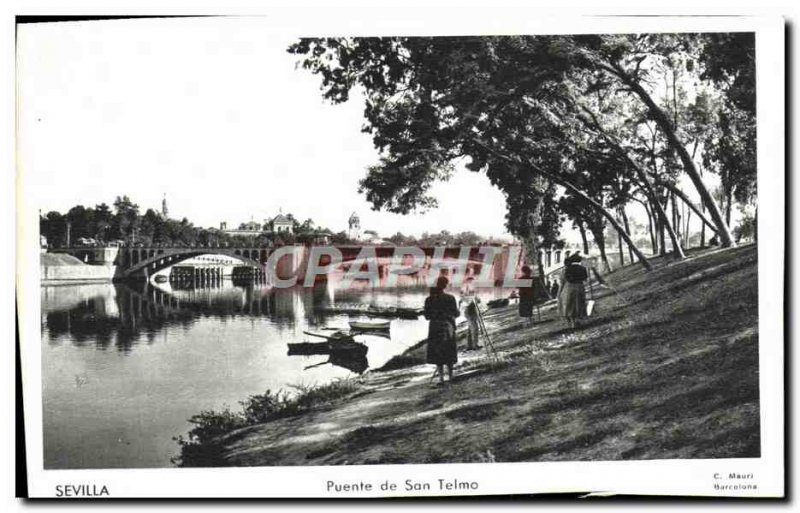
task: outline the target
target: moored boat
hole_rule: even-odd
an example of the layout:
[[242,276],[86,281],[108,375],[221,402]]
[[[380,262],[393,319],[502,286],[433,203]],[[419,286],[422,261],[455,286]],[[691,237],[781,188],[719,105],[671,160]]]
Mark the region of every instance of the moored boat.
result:
[[310,342],[288,343],[288,355],[326,355],[337,354],[341,356],[347,355],[354,356],[364,356],[368,349],[366,345],[349,340],[350,341],[322,342]]
[[488,301],[487,303],[487,307],[490,308],[498,308],[507,306],[511,303],[509,298],[499,298],[501,299],[496,299]]
[[361,331],[386,331],[390,330],[391,321],[387,320],[379,321],[380,320],[368,321],[354,321],[350,320],[349,324],[352,330]]
[[403,319],[417,319],[422,313],[422,309],[417,309],[405,307],[384,307],[361,305],[342,305],[340,306],[329,306],[315,307],[315,311],[322,313],[333,314],[340,314],[371,317],[391,317]]

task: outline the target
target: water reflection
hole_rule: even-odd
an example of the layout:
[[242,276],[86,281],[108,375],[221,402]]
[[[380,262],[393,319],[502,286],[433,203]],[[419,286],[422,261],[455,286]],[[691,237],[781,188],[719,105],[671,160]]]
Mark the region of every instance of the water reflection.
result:
[[47,287],[41,288],[44,451],[45,468],[167,467],[178,448],[172,438],[190,429],[187,419],[203,410],[238,409],[238,402],[251,395],[347,377],[379,366],[426,336],[427,324],[424,320],[392,319],[389,339],[375,334],[358,335],[355,340],[368,348],[366,354],[353,358],[330,353],[305,356],[288,356],[288,345],[313,340],[303,332],[328,333],[349,329],[350,316],[321,313],[324,307],[348,304],[421,308],[428,290],[424,287],[338,289],[335,282],[318,284],[315,288],[273,289],[263,283],[237,283],[225,280],[204,287],[117,284]]
[[332,288],[325,284],[310,288],[276,289],[256,282],[237,286],[228,279],[211,286],[174,288],[168,285],[160,286],[145,284],[115,284],[93,289],[93,295],[76,295],[73,301],[65,301],[63,297],[74,291],[75,287],[44,287],[43,292],[44,318],[43,326],[51,344],[59,344],[66,340],[77,346],[91,344],[102,349],[113,347],[122,352],[130,352],[143,335],[150,344],[159,332],[171,326],[191,326],[198,318],[215,318],[222,322],[239,316],[266,317],[274,322],[279,331],[295,326],[302,320],[304,325],[315,326],[324,323],[325,317],[315,313],[319,306],[332,304]]

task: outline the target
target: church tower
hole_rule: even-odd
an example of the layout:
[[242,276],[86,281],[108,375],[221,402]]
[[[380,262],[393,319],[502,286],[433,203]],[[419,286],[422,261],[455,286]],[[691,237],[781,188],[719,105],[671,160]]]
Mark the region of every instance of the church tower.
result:
[[352,240],[359,240],[361,236],[360,227],[360,219],[357,214],[353,212],[348,220],[348,238]]
[[163,218],[168,218],[168,209],[167,205],[166,194],[165,193],[162,200],[161,213]]

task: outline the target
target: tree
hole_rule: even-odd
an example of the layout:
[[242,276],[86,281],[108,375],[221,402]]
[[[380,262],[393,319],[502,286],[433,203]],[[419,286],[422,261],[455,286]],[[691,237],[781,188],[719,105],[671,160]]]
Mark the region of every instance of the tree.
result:
[[397,246],[412,246],[417,244],[417,239],[413,236],[409,235],[405,235],[401,232],[397,232],[391,236],[386,238],[386,240]]
[[94,218],[95,238],[99,241],[107,241],[109,231],[113,223],[113,215],[108,205],[104,203],[95,206],[93,218]]
[[42,218],[40,218],[40,233],[46,237],[49,245],[54,247],[58,247],[66,244],[66,224],[68,221],[63,215],[56,211],[50,211]]
[[634,97],[639,99],[646,108],[648,116],[659,128],[667,139],[669,146],[677,155],[685,172],[692,181],[717,228],[722,246],[734,245],[730,230],[724,221],[717,205],[705,184],[689,152],[680,135],[677,125],[657,103],[652,94],[643,86],[647,81],[648,67],[641,64],[654,57],[673,66],[675,61],[681,58],[680,52],[694,41],[695,37],[680,37],[676,35],[647,35],[643,36],[591,36],[576,38],[586,62],[597,70],[616,80]]
[[[304,57],[301,65],[322,77],[323,96],[335,103],[348,100],[350,89],[359,84],[366,93],[365,126],[381,156],[378,164],[369,168],[360,188],[375,208],[402,213],[435,206],[435,199],[427,195],[432,182],[450,177],[454,159],[468,157],[470,170],[486,172],[492,182],[512,198],[516,191],[504,184],[520,182],[508,174],[529,173],[548,180],[529,180],[530,186],[542,190],[549,182],[568,187],[575,185],[560,171],[569,157],[557,140],[566,134],[549,117],[573,104],[578,104],[587,84],[606,95],[618,90],[640,102],[642,113],[662,132],[670,152],[674,151],[683,169],[692,179],[720,232],[728,231],[692,161],[677,129],[646,86],[655,60],[677,67],[682,47],[691,43],[692,37],[654,36],[538,36],[534,37],[303,39],[288,50]],[[588,204],[603,214],[625,239],[626,231],[599,203],[589,198]],[[672,225],[659,209],[660,198],[652,202],[663,227]],[[567,131],[567,145],[575,141],[572,131]],[[639,172],[639,181],[646,185],[647,178]],[[673,245],[678,252],[681,246],[675,236]],[[732,243],[731,237],[722,237],[724,243]]]
[[581,231],[584,247],[584,251],[588,253],[588,242],[586,238],[585,230],[589,230],[600,253],[602,263],[606,272],[613,271],[606,252],[606,223],[605,218],[601,215],[587,202],[582,198],[574,194],[567,193],[560,198],[559,205],[561,211],[565,213]]
[[300,234],[301,233],[314,233],[314,221],[308,217],[302,224],[296,224],[296,233]]
[[130,242],[134,242],[139,228],[139,206],[131,201],[128,196],[124,195],[122,197],[118,196],[115,200],[113,205],[115,211],[114,222],[112,226],[112,232],[117,239],[122,239]]

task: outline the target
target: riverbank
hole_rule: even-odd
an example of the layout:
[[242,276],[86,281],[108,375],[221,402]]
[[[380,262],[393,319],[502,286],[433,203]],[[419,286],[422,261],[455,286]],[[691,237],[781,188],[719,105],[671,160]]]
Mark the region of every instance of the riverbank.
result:
[[101,283],[111,283],[116,268],[112,265],[89,265],[69,254],[51,253],[41,253],[40,258],[40,267],[41,285],[45,286],[52,285],[84,284]]
[[211,435],[190,441],[181,464],[232,466],[521,461],[552,461],[746,457],[759,457],[757,246],[752,245],[734,249],[698,252],[678,263],[655,257],[651,273],[635,265],[606,275],[619,294],[607,288],[595,289],[596,312],[581,328],[570,331],[558,317],[553,304],[541,309],[541,320],[531,327],[523,327],[513,306],[487,311],[485,319],[499,356],[496,360],[483,351],[461,352],[453,384],[440,388],[430,386],[432,367],[420,364],[424,356],[424,344],[411,349],[379,370],[368,373],[362,380],[301,411],[244,427],[235,423],[204,432]]

